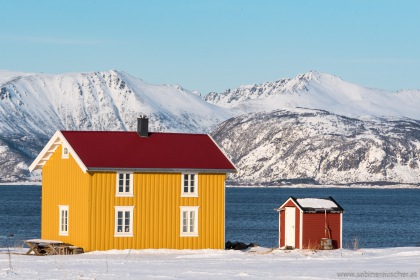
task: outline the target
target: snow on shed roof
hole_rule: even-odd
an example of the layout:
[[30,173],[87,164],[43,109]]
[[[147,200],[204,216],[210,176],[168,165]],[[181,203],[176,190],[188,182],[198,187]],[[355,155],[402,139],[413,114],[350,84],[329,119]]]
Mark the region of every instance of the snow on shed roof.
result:
[[316,198],[298,198],[297,201],[303,208],[314,208],[331,209],[337,207],[337,204],[334,202],[328,199]]
[[292,196],[278,208],[277,211],[281,211],[285,209],[284,207],[291,201],[302,211],[306,213],[326,212],[335,213],[341,213],[345,211],[332,197],[324,198],[296,198]]

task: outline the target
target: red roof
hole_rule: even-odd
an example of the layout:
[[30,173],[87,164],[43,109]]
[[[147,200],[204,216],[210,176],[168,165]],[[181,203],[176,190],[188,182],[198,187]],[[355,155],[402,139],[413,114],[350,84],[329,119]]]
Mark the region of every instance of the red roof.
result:
[[126,169],[163,170],[183,169],[192,170],[222,170],[225,172],[230,172],[235,171],[235,167],[223,153],[209,135],[201,134],[161,133],[149,133],[149,137],[141,137],[135,132],[79,131],[61,131],[66,140],[87,168],[89,170]]

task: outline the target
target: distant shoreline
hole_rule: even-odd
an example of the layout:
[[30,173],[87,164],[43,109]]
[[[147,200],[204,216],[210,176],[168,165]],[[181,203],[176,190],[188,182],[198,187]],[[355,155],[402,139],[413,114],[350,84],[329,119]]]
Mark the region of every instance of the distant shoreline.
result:
[[285,184],[283,185],[230,185],[226,185],[226,188],[308,188],[312,189],[323,188],[351,189],[420,189],[420,185],[408,184],[400,184],[378,185],[359,184],[347,185],[325,185],[303,184]]
[[[308,188],[312,189],[321,188],[330,188],[353,189],[420,189],[420,185],[408,184],[400,184],[378,185],[361,184],[345,185],[325,185],[303,184],[285,184],[283,185],[226,185],[226,188]],[[3,186],[41,186],[43,182],[13,182],[9,183],[0,183],[0,187]]]
[[8,183],[0,183],[0,187],[3,186],[10,186],[14,185],[13,186],[17,185],[34,186],[41,186],[42,184],[42,182],[12,182]]

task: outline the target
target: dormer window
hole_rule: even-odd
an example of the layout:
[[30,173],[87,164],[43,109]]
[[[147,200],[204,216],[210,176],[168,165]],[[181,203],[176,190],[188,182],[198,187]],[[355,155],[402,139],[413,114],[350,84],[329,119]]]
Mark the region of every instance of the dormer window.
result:
[[69,150],[67,146],[63,145],[62,150],[62,158],[66,159],[69,158]]

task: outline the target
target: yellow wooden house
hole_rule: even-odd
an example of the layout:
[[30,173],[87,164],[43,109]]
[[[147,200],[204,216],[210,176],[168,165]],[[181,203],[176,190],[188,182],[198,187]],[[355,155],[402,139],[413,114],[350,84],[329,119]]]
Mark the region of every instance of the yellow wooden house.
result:
[[225,244],[225,179],[227,173],[236,171],[235,167],[208,134],[159,133],[148,133],[148,118],[143,117],[138,119],[138,132],[69,131],[57,131],[31,165],[30,170],[42,169],[42,194],[41,239],[58,240],[81,247],[86,251],[117,249],[135,249],[158,248],[181,249],[223,249]]

